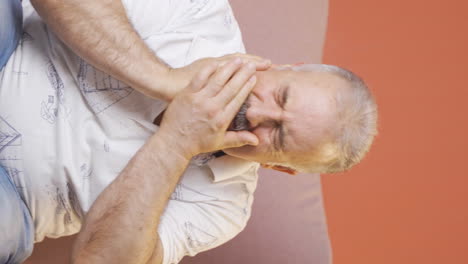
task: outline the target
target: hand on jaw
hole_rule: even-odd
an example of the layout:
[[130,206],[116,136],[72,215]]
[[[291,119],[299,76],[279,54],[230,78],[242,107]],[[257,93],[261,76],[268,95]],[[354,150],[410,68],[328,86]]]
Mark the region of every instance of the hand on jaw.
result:
[[253,63],[243,63],[240,58],[231,58],[227,61],[219,61],[200,62],[201,64],[207,63],[191,82],[188,86],[175,97],[165,112],[158,135],[171,142],[178,151],[188,159],[200,153],[209,152],[226,148],[238,147],[246,144],[255,145],[259,142],[255,135],[247,131],[226,131],[235,115],[255,85],[256,79],[254,74],[257,66]]

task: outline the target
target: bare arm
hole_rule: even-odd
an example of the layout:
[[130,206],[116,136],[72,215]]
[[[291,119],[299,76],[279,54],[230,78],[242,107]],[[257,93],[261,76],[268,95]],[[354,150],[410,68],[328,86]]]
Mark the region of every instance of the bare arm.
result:
[[86,216],[85,222],[76,242],[73,252],[72,263],[80,264],[103,263],[159,264],[162,260],[162,246],[157,235],[157,230],[161,215],[179,179],[192,157],[199,153],[248,144],[257,144],[258,140],[254,135],[246,131],[238,132],[226,131],[231,121],[255,84],[255,79],[248,79],[255,73],[255,65],[240,67],[239,63],[231,62],[222,67],[214,65],[204,68],[187,89],[175,98],[168,108],[160,128],[137,153],[117,178],[97,199]]
[[67,44],[78,55],[97,68],[126,83],[147,96],[167,101],[171,101],[178,92],[185,88],[199,70],[214,60],[226,62],[234,56],[257,63],[257,70],[264,70],[269,68],[270,62],[259,57],[246,54],[235,54],[218,58],[203,59],[180,69],[172,69],[157,57],[149,47],[143,41],[130,23],[121,0],[30,0],[38,13],[63,42]]
[[[168,198],[174,189],[180,177],[188,163],[188,159],[182,155],[165,139],[163,135],[155,134],[138,152],[114,182],[108,187],[101,194],[88,213],[83,227],[77,239],[74,250],[73,263],[146,263],[156,249],[161,251],[157,231],[160,216],[166,205]],[[163,259],[159,253],[158,259]]]
[[30,0],[39,14],[52,29],[73,51],[96,67],[130,85],[141,92],[149,96],[166,100],[172,97],[170,88],[160,81],[165,79],[170,67],[161,62],[147,46],[134,29],[127,18],[126,12],[121,0]]

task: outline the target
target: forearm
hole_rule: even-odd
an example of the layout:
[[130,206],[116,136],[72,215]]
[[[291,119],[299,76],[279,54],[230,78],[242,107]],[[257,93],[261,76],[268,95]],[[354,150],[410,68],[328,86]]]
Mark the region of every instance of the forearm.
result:
[[155,134],[137,153],[118,177],[97,199],[88,213],[81,231],[75,243],[72,262],[77,264],[86,263],[147,263],[149,259],[161,259],[161,256],[151,255],[162,248],[158,241],[157,229],[160,217],[167,203],[169,197],[190,160],[179,153],[174,146],[169,144],[167,139]]
[[56,34],[63,41],[77,54],[96,67],[151,97],[169,101],[173,98],[175,91],[171,91],[165,82],[169,67],[162,62],[146,45],[131,25],[127,17],[126,12],[121,0],[30,0],[39,14]]

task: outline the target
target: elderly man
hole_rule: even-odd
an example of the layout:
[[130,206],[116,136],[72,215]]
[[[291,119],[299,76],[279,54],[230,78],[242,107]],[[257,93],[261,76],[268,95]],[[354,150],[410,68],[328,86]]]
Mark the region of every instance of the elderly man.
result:
[[[46,26],[28,3],[24,3],[24,33],[16,50],[0,74],[0,130],[2,137],[0,148],[0,163],[7,173],[2,173],[2,182],[9,199],[18,205],[1,226],[15,226],[1,242],[0,259],[7,255],[6,263],[31,251],[33,241],[40,241],[45,237],[60,237],[81,231],[75,250],[74,259],[75,263],[176,263],[185,255],[193,255],[221,244],[241,231],[249,217],[259,164],[289,172],[300,171],[335,171],[347,169],[360,160],[369,147],[375,132],[375,104],[362,81],[349,72],[333,66],[310,65],[293,67],[285,66],[255,73],[255,69],[267,69],[265,65],[243,64],[226,56],[216,60],[202,58],[244,51],[239,30],[226,1],[189,1],[175,5],[168,1],[130,1],[124,5],[135,28],[159,57],[177,70],[168,71],[164,88],[147,89],[149,77],[143,74],[140,80],[123,79],[147,95],[173,101],[158,126],[167,103],[145,97],[128,86],[97,70],[70,51]],[[230,128],[241,132],[225,132],[235,113],[245,101]],[[219,153],[196,155],[202,152],[210,152],[221,149],[229,155],[215,158]],[[132,71],[134,67],[117,60],[124,70]],[[245,56],[249,60],[260,61],[254,57]],[[187,79],[194,79],[189,86]]]

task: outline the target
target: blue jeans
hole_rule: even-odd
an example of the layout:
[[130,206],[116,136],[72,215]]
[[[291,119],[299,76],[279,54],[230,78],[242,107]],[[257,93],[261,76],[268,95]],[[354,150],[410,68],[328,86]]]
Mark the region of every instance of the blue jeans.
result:
[[[34,225],[29,210],[17,191],[16,187],[7,173],[0,165],[0,264],[18,264],[23,262],[31,255],[34,241]],[[4,67],[11,55],[17,47],[22,34],[22,8],[20,0],[0,0],[0,70]],[[0,143],[1,141],[1,133],[0,135]]]
[[0,71],[7,62],[9,58],[16,48],[21,37],[22,33],[22,16],[23,18],[21,0],[0,0]]
[[29,210],[24,202],[21,198],[15,186],[7,172],[0,166],[0,264],[19,264],[26,260],[32,253],[34,241],[34,225]]

